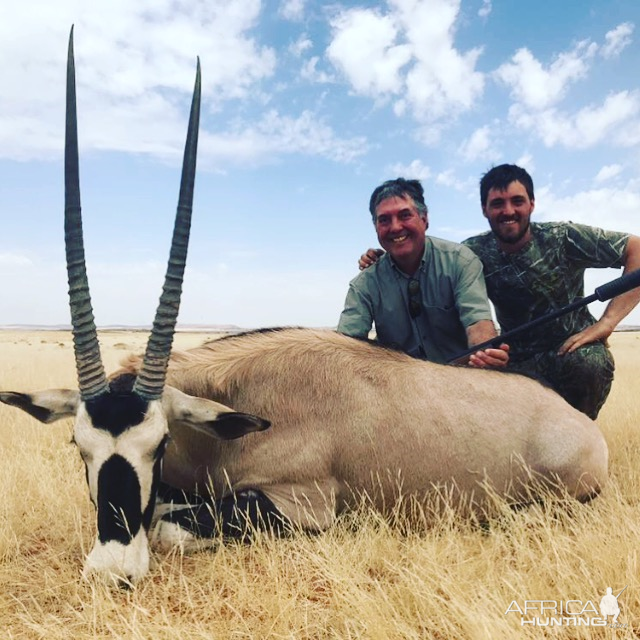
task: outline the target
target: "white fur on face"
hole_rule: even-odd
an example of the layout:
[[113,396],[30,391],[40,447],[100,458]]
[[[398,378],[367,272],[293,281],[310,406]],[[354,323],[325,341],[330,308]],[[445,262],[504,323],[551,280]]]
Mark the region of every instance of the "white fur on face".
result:
[[133,583],[146,575],[149,570],[149,546],[146,532],[142,527],[128,545],[124,545],[117,541],[109,541],[103,544],[97,539],[92,550],[87,557],[83,570],[83,576],[87,577],[95,574],[104,579],[118,584],[121,579]]
[[[140,505],[143,513],[149,503],[153,479],[153,469],[157,448],[168,433],[167,421],[160,401],[150,401],[143,422],[129,428],[119,435],[114,436],[105,430],[95,428],[92,424],[84,403],[81,403],[77,416],[74,431],[74,437],[86,466],[90,495],[94,505],[98,506],[98,478],[102,465],[114,455],[122,456],[128,462],[136,473],[140,487]],[[138,579],[148,572],[149,561],[148,544],[146,532],[142,526],[130,543],[126,545],[116,541],[108,541],[104,544],[97,538],[85,564],[85,573],[97,571],[122,577],[132,580]]]

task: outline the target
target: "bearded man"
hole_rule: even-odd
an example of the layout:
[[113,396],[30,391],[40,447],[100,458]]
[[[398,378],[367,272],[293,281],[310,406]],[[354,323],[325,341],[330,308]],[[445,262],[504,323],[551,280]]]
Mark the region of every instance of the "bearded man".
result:
[[[535,207],[533,180],[526,170],[515,165],[503,164],[488,171],[479,182],[482,210],[492,230],[462,242],[481,258],[489,298],[493,302],[501,329],[505,332],[541,316],[559,309],[584,296],[584,273],[586,268],[624,267],[624,274],[640,268],[640,238],[629,234],[566,222],[533,223],[530,219]],[[543,377],[571,404],[594,419],[610,392],[614,369],[613,358],[607,346],[607,339],[617,325],[640,301],[640,288],[613,298],[598,321],[585,306],[512,339],[510,343],[510,369]]]

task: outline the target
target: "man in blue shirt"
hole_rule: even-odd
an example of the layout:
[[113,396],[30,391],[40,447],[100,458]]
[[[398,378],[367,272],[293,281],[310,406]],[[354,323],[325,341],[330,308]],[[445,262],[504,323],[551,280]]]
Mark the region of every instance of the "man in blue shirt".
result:
[[[471,347],[495,336],[496,332],[487,298],[481,263],[474,253],[460,244],[425,236],[428,225],[428,213],[420,181],[400,178],[383,183],[373,191],[369,207],[379,240],[386,253],[373,267],[362,272],[351,281],[338,326],[339,333],[366,339],[374,323],[378,342],[403,351],[412,356],[443,363]],[[504,366],[508,360],[508,346],[502,345],[497,349],[488,349],[474,353],[467,362],[474,366]]]

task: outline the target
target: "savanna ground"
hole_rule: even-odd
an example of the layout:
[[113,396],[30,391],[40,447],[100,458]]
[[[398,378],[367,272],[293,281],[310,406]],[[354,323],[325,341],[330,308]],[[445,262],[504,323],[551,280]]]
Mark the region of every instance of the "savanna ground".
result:
[[[640,586],[638,552],[640,540],[640,333],[616,333],[611,340],[618,368],[612,394],[598,421],[610,446],[610,483],[601,497],[587,506],[570,503],[553,507],[535,507],[515,513],[503,507],[502,516],[483,529],[446,513],[431,528],[390,526],[366,510],[346,518],[324,535],[279,540],[263,537],[250,547],[234,544],[191,555],[155,553],[152,573],[132,590],[118,590],[81,579],[82,562],[93,541],[95,524],[80,458],[71,442],[71,420],[44,426],[16,409],[0,405],[0,639],[19,638],[233,639],[254,638],[373,638],[498,639],[554,637],[573,638],[629,638],[640,636]],[[70,335],[65,332],[0,332],[0,389],[25,391],[76,385]],[[541,627],[522,624],[513,602],[523,608],[525,600],[577,600],[597,606],[609,585],[616,595],[624,586],[618,629],[586,626]],[[146,334],[133,332],[100,332],[105,367],[110,372],[125,354],[142,351]],[[210,337],[205,334],[177,334],[176,347],[191,347]]]

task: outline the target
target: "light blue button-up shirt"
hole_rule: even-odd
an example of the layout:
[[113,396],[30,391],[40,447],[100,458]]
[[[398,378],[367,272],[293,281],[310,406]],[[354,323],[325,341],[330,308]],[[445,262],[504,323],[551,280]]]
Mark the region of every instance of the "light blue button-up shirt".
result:
[[[465,329],[481,320],[492,320],[483,274],[482,264],[476,255],[464,245],[426,235],[425,251],[418,272],[411,277],[400,270],[387,253],[373,265],[360,273],[351,281],[337,329],[340,333],[359,338],[366,338],[374,323],[378,341],[382,344],[401,350],[412,356],[443,363],[469,348]],[[409,312],[409,283],[411,279],[419,280],[420,290],[415,298],[420,304],[420,313],[412,318]]]

